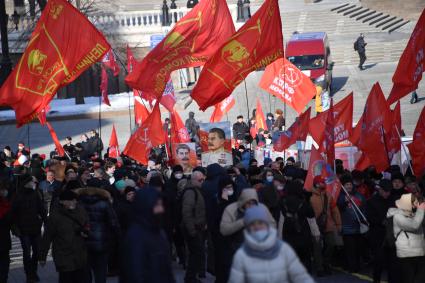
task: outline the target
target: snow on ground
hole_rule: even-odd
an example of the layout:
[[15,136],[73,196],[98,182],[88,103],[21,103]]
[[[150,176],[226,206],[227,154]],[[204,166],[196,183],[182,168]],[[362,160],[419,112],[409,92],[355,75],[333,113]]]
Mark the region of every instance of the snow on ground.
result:
[[[61,116],[66,116],[78,114],[89,113],[97,113],[99,110],[99,97],[85,97],[85,104],[79,105],[75,105],[75,98],[63,99],[56,99],[52,100],[50,104],[51,108],[48,114],[48,117]],[[109,95],[108,94],[111,106],[109,106],[103,103],[101,105],[101,112],[116,111],[128,109],[129,102],[131,107],[133,107],[133,92],[122,92],[124,93],[114,94]],[[13,110],[7,110],[5,111],[0,111],[0,121],[11,120],[15,119],[15,114]]]

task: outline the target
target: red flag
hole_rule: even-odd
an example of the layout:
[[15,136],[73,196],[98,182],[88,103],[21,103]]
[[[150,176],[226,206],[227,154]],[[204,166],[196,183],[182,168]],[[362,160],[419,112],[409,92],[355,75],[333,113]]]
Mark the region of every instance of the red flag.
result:
[[309,167],[306,179],[304,186],[307,190],[311,190],[313,186],[313,181],[314,177],[319,176],[324,177],[326,185],[326,189],[335,200],[337,200],[339,196],[341,188],[341,185],[331,166],[324,160],[319,151],[312,147],[310,158]]
[[319,149],[320,152],[324,152],[326,155],[326,160],[329,165],[333,168],[334,167],[335,155],[335,122],[333,102],[333,98],[331,98],[330,107],[327,116],[326,124],[325,129],[323,134],[323,138],[321,143]]
[[147,164],[149,157],[150,152],[152,148],[160,145],[165,143],[165,137],[161,121],[161,114],[159,108],[159,102],[154,107],[151,113],[147,119],[136,131],[130,138],[123,152],[126,155],[142,164]]
[[308,108],[305,112],[301,114],[289,128],[288,130],[281,132],[277,139],[273,141],[273,147],[275,151],[281,152],[288,148],[297,141],[305,141],[308,133],[308,125],[310,120],[311,108]]
[[137,62],[137,61],[134,56],[129,46],[127,45],[126,51],[127,59],[127,72],[129,73],[133,72],[134,67]]
[[57,151],[59,155],[59,156],[63,157],[65,156],[65,152],[60,142],[59,141],[57,136],[54,130],[48,121],[46,124],[48,128],[54,143]]
[[265,117],[260,100],[257,97],[256,106],[256,110],[255,121],[256,121],[255,125],[256,133],[258,133],[259,129],[267,130],[266,118]]
[[[352,132],[353,106],[353,93],[351,93],[343,99],[338,103],[334,105],[333,109],[333,115],[335,123],[335,129],[334,127],[335,137],[335,143],[341,142],[347,139],[351,136]],[[325,128],[329,110],[322,112],[315,117],[310,120],[309,127],[309,131],[313,139],[320,145],[324,137]]]
[[135,123],[140,127],[144,121],[148,118],[149,114],[149,112],[147,108],[145,106],[140,96],[134,96],[134,109],[135,119]]
[[109,149],[108,153],[110,158],[116,158],[120,156],[119,146],[118,144],[118,140],[116,132],[115,126],[113,125],[112,131],[109,143]]
[[412,33],[409,41],[403,53],[400,58],[399,63],[392,79],[393,81],[393,87],[388,98],[388,103],[390,105],[418,88],[418,85],[422,78],[422,73],[424,72],[425,62],[425,56],[424,52],[425,46],[425,9],[424,9]]
[[425,173],[425,106],[421,113],[414,132],[413,138],[413,142],[408,145],[410,155],[412,159],[414,174],[418,177],[422,177]]
[[108,96],[108,75],[106,70],[103,66],[101,72],[101,82],[100,87],[102,98],[103,103],[104,103],[109,106],[111,106]]
[[363,116],[361,116],[355,127],[352,129],[352,133],[349,139],[349,140],[352,144],[357,146],[358,142],[359,142],[362,131],[363,120]]
[[235,100],[232,94],[230,96],[226,98],[222,101],[219,103],[215,105],[215,108],[210,118],[210,122],[213,123],[220,122],[222,118],[235,104]]
[[167,84],[162,97],[161,98],[160,103],[170,112],[172,112],[174,108],[175,102],[176,104],[176,99],[174,94],[174,90],[172,80],[170,79]]
[[103,65],[104,65],[109,69],[112,71],[114,76],[118,76],[120,71],[120,68],[116,60],[115,54],[114,53],[112,49],[110,49],[105,55],[102,60]]
[[[384,136],[384,132],[390,128],[391,122],[388,118],[391,114],[390,110],[383,93],[380,87],[379,83],[375,83],[367,99],[363,115],[363,119],[361,127],[362,128],[360,138],[358,143],[358,147],[368,158],[375,166],[378,172],[382,172],[388,168],[390,164],[387,153],[387,147]],[[389,125],[388,129],[385,124]]]
[[192,98],[197,102],[202,111],[218,103],[231,94],[235,87],[239,85],[246,77],[251,72],[264,67],[284,56],[282,29],[278,0],[266,0],[260,8],[238,31],[238,32],[228,39],[206,63],[201,74],[198,82],[195,86],[191,94]]
[[401,140],[399,135],[401,132],[401,113],[400,102],[399,100],[394,109],[391,113],[391,118],[392,122],[390,131],[385,133],[385,139],[387,147],[389,160],[392,160],[395,154],[401,150]]
[[235,31],[232,19],[227,4],[225,0],[202,0],[188,13],[176,23],[174,27],[160,43],[145,57],[141,63],[137,63],[133,72],[126,77],[126,81],[129,86],[143,91],[152,93],[157,97],[161,96],[172,71],[183,68],[200,66],[204,64],[214,53]]
[[186,127],[181,118],[177,112],[177,111],[173,110],[171,113],[171,142],[172,144],[177,143],[186,143],[191,141],[190,136]]
[[48,105],[43,109],[42,109],[40,113],[38,115],[39,120],[41,125],[44,126],[46,125],[47,120],[46,116],[48,111],[50,111],[51,108],[50,105]]
[[359,159],[355,165],[355,170],[363,171],[364,170],[368,168],[369,166],[373,165],[370,161],[368,157],[363,153],[362,154]]
[[26,49],[19,62],[0,89],[0,104],[11,106],[15,111],[16,118],[18,127],[30,121],[43,109],[47,106],[59,88],[68,84],[74,80],[91,65],[100,60],[110,47],[103,35],[90,23],[86,17],[65,0],[49,0],[32,34]]
[[308,76],[301,72],[298,68],[285,58],[280,58],[268,66],[267,66],[260,82],[259,86],[291,107],[299,114],[302,112],[317,92],[316,87]]

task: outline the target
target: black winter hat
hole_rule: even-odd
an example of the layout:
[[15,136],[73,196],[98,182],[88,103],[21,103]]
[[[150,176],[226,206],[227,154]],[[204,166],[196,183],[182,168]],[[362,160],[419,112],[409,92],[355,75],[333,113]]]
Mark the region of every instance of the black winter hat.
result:
[[180,165],[175,165],[172,169],[172,171],[173,173],[178,172],[183,172],[183,167]]
[[391,181],[396,180],[401,180],[404,184],[404,177],[402,173],[400,172],[395,172],[391,174]]
[[387,192],[391,191],[393,188],[392,182],[390,180],[386,179],[381,179],[379,182],[378,187],[382,189]]
[[70,190],[66,190],[62,192],[59,197],[59,200],[63,201],[72,200],[76,200],[78,197],[78,195],[72,191]]
[[346,175],[341,176],[340,181],[342,185],[345,185],[347,183],[353,183],[353,179],[352,179],[351,175],[346,174]]
[[223,175],[225,176],[221,176],[221,177],[218,184],[220,189],[226,187],[228,185],[234,185],[232,178],[228,175]]

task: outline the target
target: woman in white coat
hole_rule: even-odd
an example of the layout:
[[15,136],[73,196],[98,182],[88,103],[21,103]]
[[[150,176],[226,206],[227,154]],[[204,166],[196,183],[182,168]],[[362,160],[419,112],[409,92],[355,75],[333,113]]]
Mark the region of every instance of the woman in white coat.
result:
[[245,228],[244,235],[245,240],[242,246],[235,254],[233,261],[229,283],[286,283],[290,282],[295,283],[313,283],[314,281],[308,273],[298,258],[294,251],[289,245],[278,238],[276,229],[270,225],[267,210],[262,206],[254,206],[246,210],[244,217]]
[[[388,218],[393,217],[393,229],[395,240],[396,252],[399,264],[401,275],[402,283],[421,283],[425,282],[425,244],[424,233],[422,225],[424,219],[425,203],[419,204],[416,199],[412,194],[403,194],[400,199],[396,201],[397,208],[391,208],[387,213]],[[414,212],[414,208],[418,209]]]

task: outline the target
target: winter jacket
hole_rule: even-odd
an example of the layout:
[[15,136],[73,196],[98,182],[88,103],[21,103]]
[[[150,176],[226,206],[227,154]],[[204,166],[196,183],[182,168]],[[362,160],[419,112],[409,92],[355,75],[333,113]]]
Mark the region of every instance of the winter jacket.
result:
[[356,41],[357,43],[356,42],[357,48],[357,52],[359,53],[363,53],[365,52],[365,48],[366,44],[363,37],[359,36],[361,37],[358,37]]
[[51,244],[52,244],[52,254],[55,265],[58,272],[68,272],[82,269],[86,267],[87,263],[87,251],[84,234],[87,234],[87,228],[88,220],[86,212],[81,206],[77,205],[76,209],[72,210],[65,209],[62,205],[58,205],[57,207],[49,216],[44,234],[42,239],[40,260],[45,261]]
[[244,122],[238,123],[240,122],[237,122],[233,124],[233,138],[237,139],[238,140],[244,140],[246,135],[250,134],[249,133],[249,129],[248,125]]
[[20,234],[25,235],[39,235],[41,232],[41,227],[47,216],[47,213],[39,190],[35,190],[31,188],[23,188],[21,193],[17,194],[12,204],[12,209],[11,213],[13,221],[17,228]]
[[10,235],[11,225],[11,216],[10,212],[11,210],[11,206],[10,202],[6,199],[0,197],[0,249],[0,253],[5,251],[9,251],[11,248],[11,239]]
[[132,219],[132,217],[133,203],[129,202],[124,196],[119,198],[114,203],[114,207],[121,230],[122,235],[124,235],[128,229],[129,226]]
[[[296,255],[293,249],[286,243],[280,241],[277,237],[277,233],[275,229],[271,228],[269,235],[263,242],[258,242],[246,232],[244,234],[245,237],[244,246],[239,249],[234,256],[229,283],[287,283],[291,282],[298,283],[313,283],[314,281],[310,276]],[[250,254],[249,250],[253,250],[258,256]]]
[[110,194],[105,189],[92,188],[90,187],[77,190],[79,197],[79,201],[86,211],[88,215],[89,219],[90,232],[87,241],[87,246],[89,251],[102,252],[108,251],[109,248],[114,238],[119,239],[120,235],[120,228],[116,214],[112,206],[112,202]]
[[335,232],[341,230],[341,218],[340,213],[335,201],[329,193],[325,192],[320,192],[317,190],[313,189],[312,194],[310,198],[310,202],[315,214],[315,218],[318,219],[322,213],[324,208],[325,200],[325,193],[327,197],[327,210],[326,217],[327,215],[326,223],[325,232]]
[[400,209],[396,208],[390,208],[387,213],[387,217],[393,217],[393,224],[394,234],[397,238],[395,243],[396,245],[396,249],[397,257],[401,258],[412,257],[417,257],[425,255],[425,242],[423,229],[422,225],[424,217],[424,210],[418,209],[415,214],[411,215],[404,211]]
[[186,190],[183,195],[182,200],[182,224],[184,229],[190,236],[195,237],[198,232],[204,231],[207,223],[206,214],[205,203],[204,198],[201,192],[201,188],[195,186],[189,182],[186,186]]
[[281,131],[283,127],[284,125],[285,127],[285,118],[284,120],[283,116],[278,116],[273,125],[273,128],[276,128],[277,127],[279,131]]
[[175,283],[172,270],[169,244],[164,233],[159,224],[155,219],[153,212],[153,208],[160,197],[160,193],[153,188],[148,187],[141,190],[137,191],[134,203],[134,222],[130,226],[124,238],[123,245],[122,275],[120,282],[123,283]]
[[[340,193],[337,203],[339,209],[340,209],[342,225],[342,235],[349,235],[360,234],[360,225],[359,221],[362,220],[361,216],[358,211],[356,207],[354,207],[351,201],[346,201],[345,196],[346,198],[346,193]],[[355,191],[354,193],[350,195],[362,212],[363,214],[363,207],[365,202],[363,196]],[[357,212],[357,216],[356,215]]]
[[270,132],[274,131],[273,130],[273,125],[275,121],[274,119],[269,120],[269,119],[266,120],[267,130]]
[[223,167],[218,164],[214,163],[207,166],[207,175],[205,180],[202,185],[202,194],[203,192],[206,207],[207,221],[208,227],[212,227],[214,225],[214,221],[217,209],[217,195],[219,190],[218,185],[220,179],[226,172]]
[[382,246],[385,238],[386,233],[386,229],[385,222],[388,210],[391,206],[391,199],[385,199],[377,193],[370,198],[366,203],[366,211],[367,219],[370,225],[368,235],[372,245],[375,246]]

